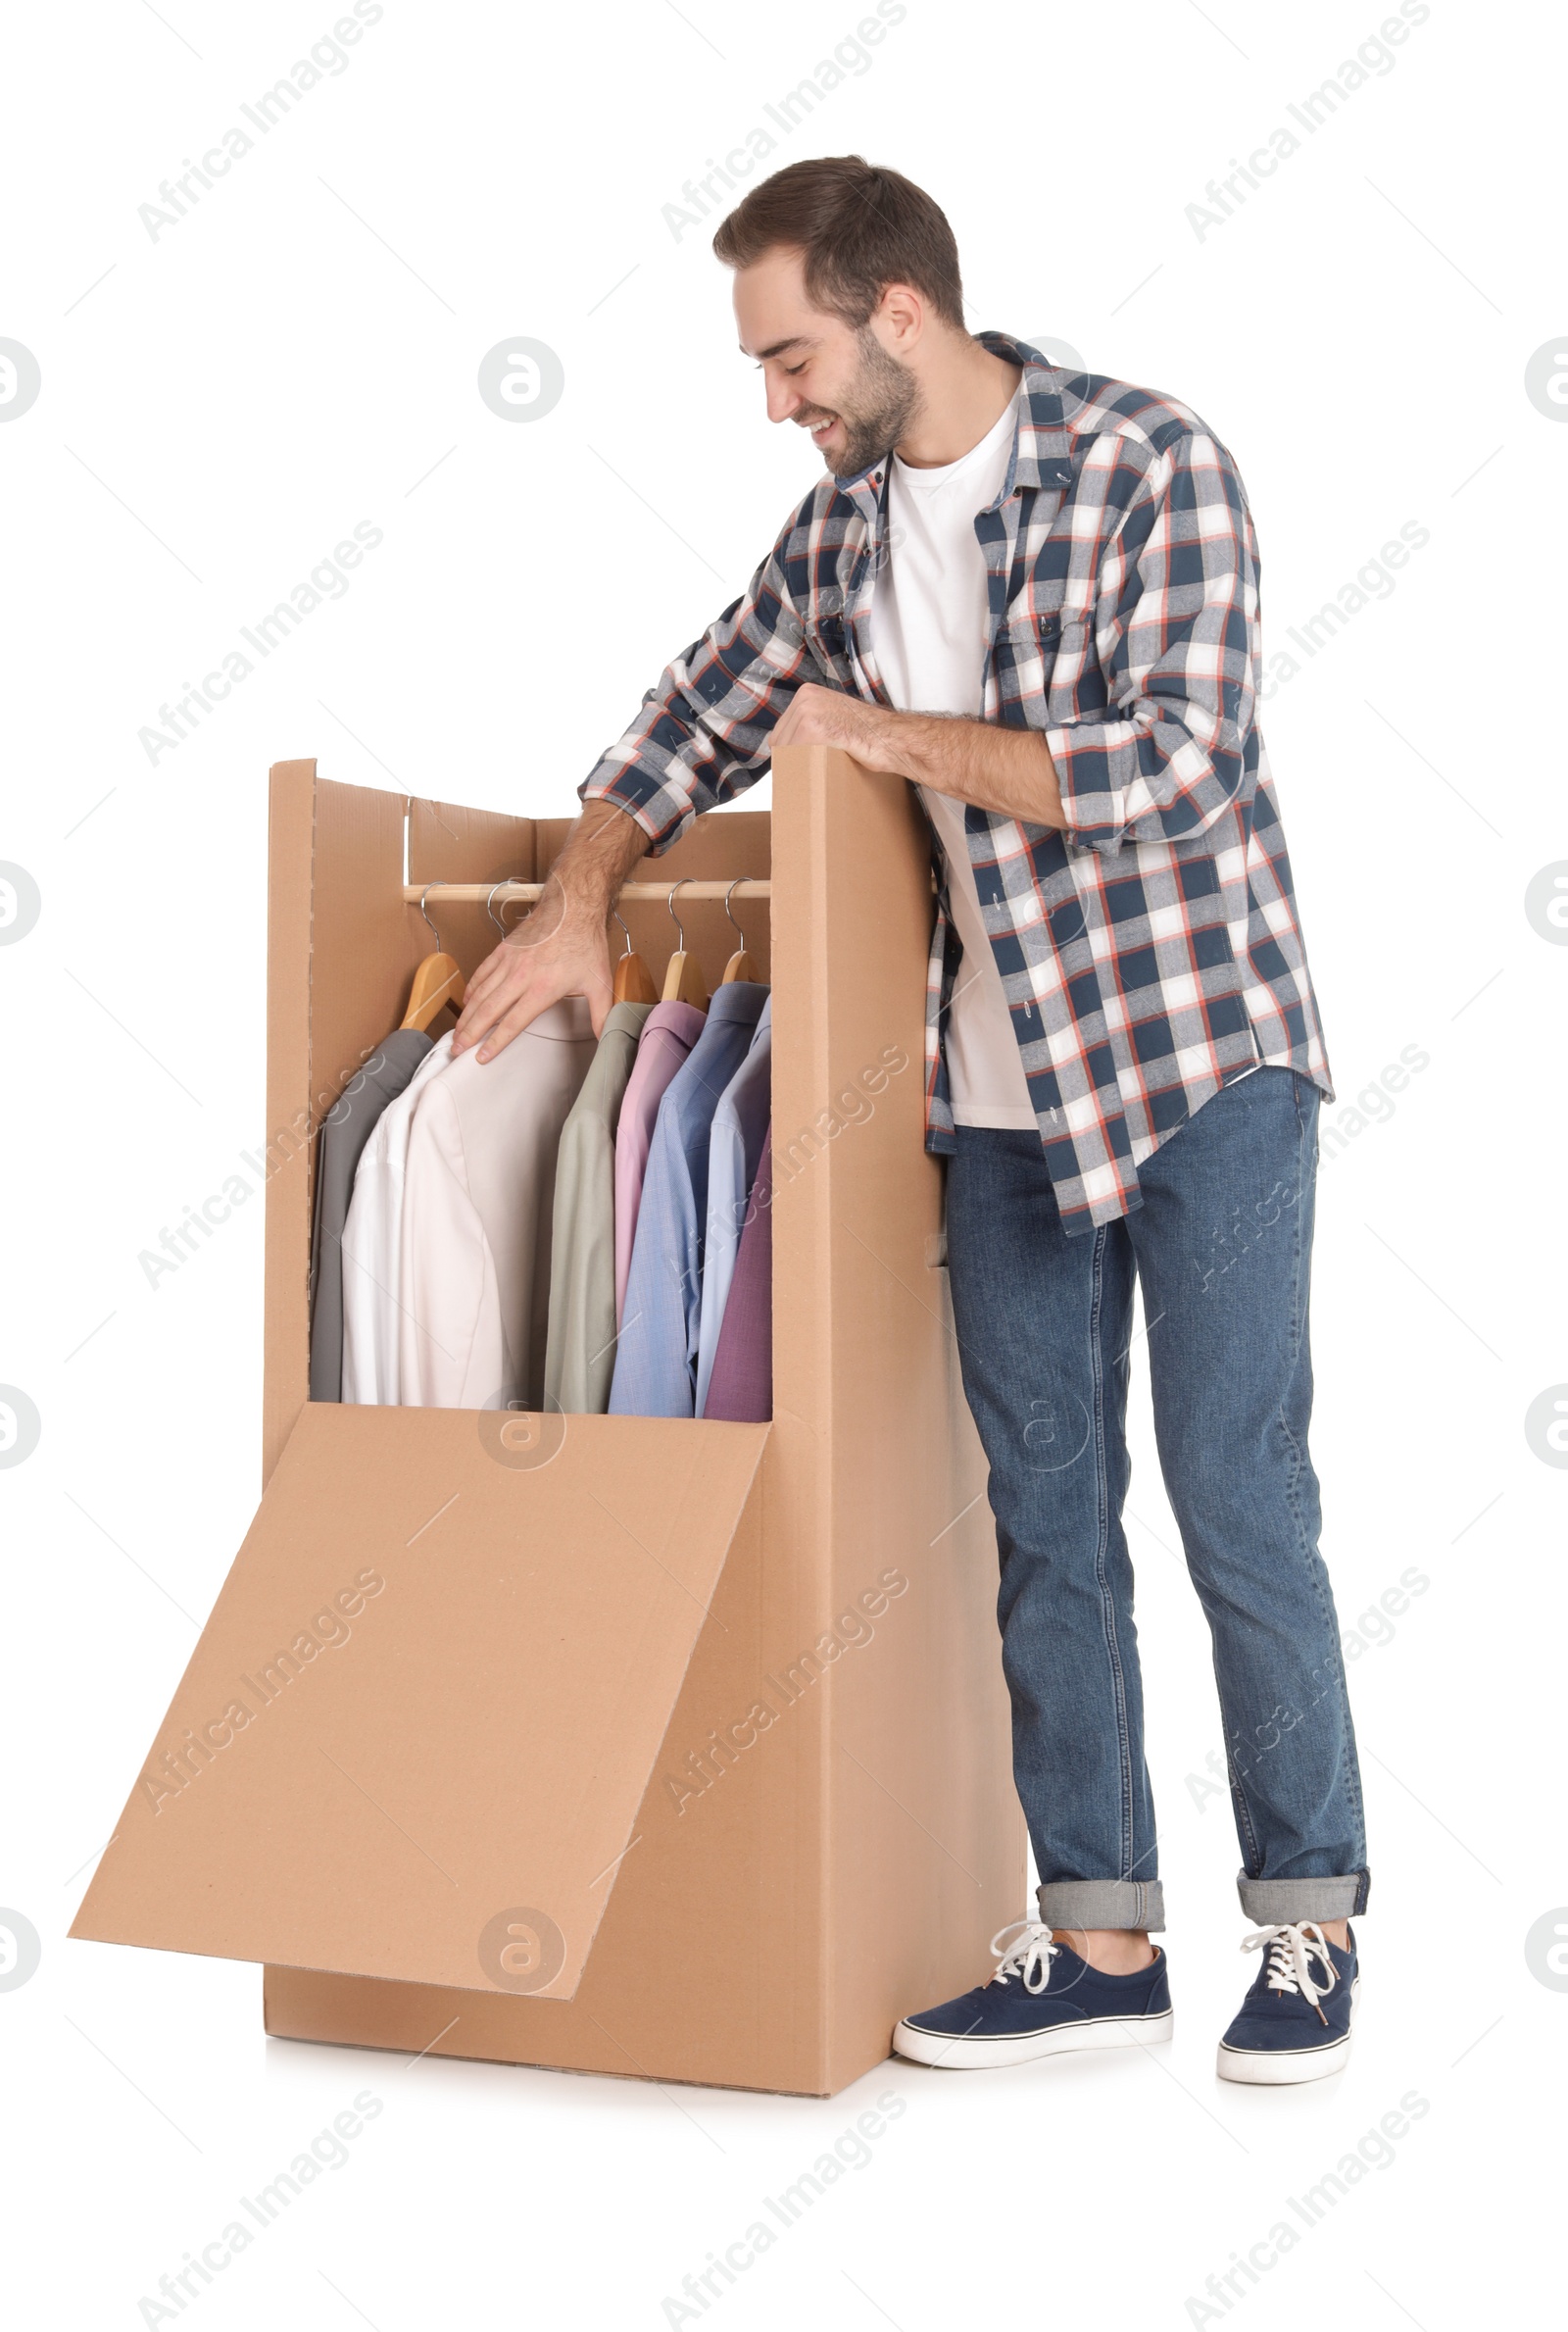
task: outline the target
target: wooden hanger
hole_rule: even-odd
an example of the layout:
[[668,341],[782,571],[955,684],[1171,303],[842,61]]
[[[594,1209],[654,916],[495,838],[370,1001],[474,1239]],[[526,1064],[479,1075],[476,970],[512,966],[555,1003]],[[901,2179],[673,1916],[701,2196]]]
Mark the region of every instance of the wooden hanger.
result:
[[732,883],[725,895],[724,912],[736,930],[741,945],[729,958],[722,975],[721,985],[737,981],[757,981],[760,977],[753,958],[746,949],[743,932],[730,908],[730,900],[737,883]]
[[614,920],[619,922],[626,939],[625,949],[616,962],[613,984],[613,1000],[617,1003],[653,1004],[659,1000],[659,993],[641,956],[633,950],[629,930],[616,910],[611,910]]
[[401,1027],[425,1031],[448,1004],[457,1012],[465,1001],[466,987],[464,975],[456,960],[441,950],[438,931],[425,911],[424,901],[432,884],[427,884],[418,903],[418,911],[436,939],[436,950],[423,958],[415,969],[408,1006]]
[[667,905],[677,931],[677,949],[670,957],[666,968],[662,1000],[666,1003],[682,1001],[706,1012],[710,1001],[697,959],[686,951],[683,928],[674,911],[674,897],[682,882],[696,878],[681,878],[670,890]]

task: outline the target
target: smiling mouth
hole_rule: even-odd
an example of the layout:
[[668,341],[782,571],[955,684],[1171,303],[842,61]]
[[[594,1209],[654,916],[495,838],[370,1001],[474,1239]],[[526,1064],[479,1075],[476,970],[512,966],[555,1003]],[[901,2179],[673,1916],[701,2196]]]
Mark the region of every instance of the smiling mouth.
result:
[[821,443],[837,424],[837,417],[831,417],[816,423],[806,424],[814,443]]

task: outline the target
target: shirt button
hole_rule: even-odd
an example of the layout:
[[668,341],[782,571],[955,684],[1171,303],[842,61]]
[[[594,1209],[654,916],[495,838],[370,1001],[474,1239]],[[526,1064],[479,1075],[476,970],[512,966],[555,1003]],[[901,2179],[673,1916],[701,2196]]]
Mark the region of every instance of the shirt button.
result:
[[1044,640],[1054,640],[1059,636],[1060,626],[1060,619],[1058,615],[1053,614],[1040,617],[1038,625],[1040,637]]

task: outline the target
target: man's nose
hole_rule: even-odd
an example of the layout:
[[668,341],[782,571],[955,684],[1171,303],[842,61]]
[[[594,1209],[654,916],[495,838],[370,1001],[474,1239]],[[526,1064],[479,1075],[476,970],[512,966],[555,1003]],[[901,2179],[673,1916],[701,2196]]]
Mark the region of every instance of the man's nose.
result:
[[766,381],[766,404],[767,416],[771,422],[780,422],[790,420],[803,406],[805,401],[783,378],[773,377]]

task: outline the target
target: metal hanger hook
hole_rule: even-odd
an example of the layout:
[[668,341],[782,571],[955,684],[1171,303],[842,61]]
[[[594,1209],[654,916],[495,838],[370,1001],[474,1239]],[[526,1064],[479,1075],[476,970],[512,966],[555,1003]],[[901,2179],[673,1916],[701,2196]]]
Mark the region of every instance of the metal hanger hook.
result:
[[612,909],[612,917],[620,926],[625,937],[625,947],[623,951],[623,958],[629,958],[633,952],[632,939],[628,927],[617,910]]
[[686,946],[683,927],[674,908],[675,893],[686,882],[697,878],[686,877],[678,879],[669,892],[666,907],[676,924],[678,952],[686,953]]
[[487,917],[498,929],[504,939],[507,935],[507,929],[502,917],[497,915],[494,906],[495,892],[518,877],[503,877],[492,887],[486,902]]
[[440,950],[441,944],[439,931],[426,912],[425,903],[430,889],[438,886],[436,882],[426,883],[417,905],[417,909],[435,938],[437,950]]
[[729,886],[724,899],[724,911],[736,931],[740,942],[741,951],[745,949],[744,931],[732,912],[730,902],[734,889],[747,878],[738,878]]

